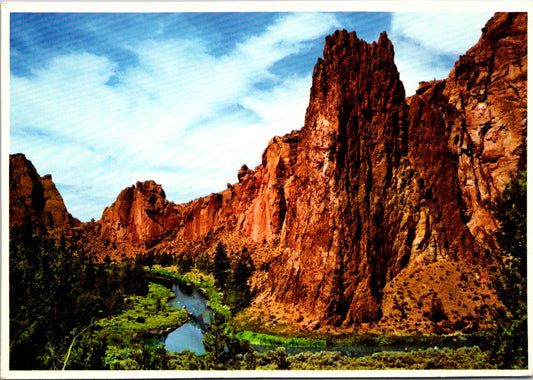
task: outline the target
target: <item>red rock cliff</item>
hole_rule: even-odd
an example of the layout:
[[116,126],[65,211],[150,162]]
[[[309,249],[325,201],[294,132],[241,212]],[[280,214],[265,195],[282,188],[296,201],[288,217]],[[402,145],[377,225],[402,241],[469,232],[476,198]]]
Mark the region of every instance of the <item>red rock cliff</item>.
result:
[[132,248],[149,249],[166,238],[171,237],[173,231],[181,225],[181,216],[175,204],[168,201],[161,186],[152,181],[145,182],[138,182],[132,186],[123,190],[112,205],[105,209],[99,222],[101,229],[101,236],[105,244],[110,244],[115,247],[122,245]]
[[32,163],[22,154],[14,154],[9,157],[10,170],[9,175],[9,195],[10,199],[9,218],[9,227],[20,226],[25,224],[29,224],[39,230],[69,229],[81,223],[69,214],[62,198],[54,183],[50,174],[40,177]]
[[453,110],[450,114],[450,133],[448,141],[448,148],[455,153],[458,179],[461,187],[468,227],[480,245],[490,248],[494,245],[493,234],[497,229],[497,224],[490,211],[518,169],[523,170],[525,166],[526,155],[527,89],[527,14],[497,14],[487,25],[479,42],[472,48],[456,63],[447,80],[443,92]]
[[386,281],[386,275],[395,272],[391,251],[393,240],[384,236],[384,231],[395,232],[386,225],[388,192],[396,178],[393,174],[406,150],[407,109],[403,87],[393,60],[394,55],[392,45],[384,32],[377,43],[369,44],[357,38],[356,34],[343,31],[327,38],[323,59],[319,60],[315,68],[311,97],[298,151],[294,174],[287,186],[287,198],[286,227],[282,232],[283,253],[277,260],[271,278],[272,286],[277,290],[276,300],[283,303],[295,303],[305,311],[316,310],[321,319],[331,323],[372,320],[379,316],[380,292]]

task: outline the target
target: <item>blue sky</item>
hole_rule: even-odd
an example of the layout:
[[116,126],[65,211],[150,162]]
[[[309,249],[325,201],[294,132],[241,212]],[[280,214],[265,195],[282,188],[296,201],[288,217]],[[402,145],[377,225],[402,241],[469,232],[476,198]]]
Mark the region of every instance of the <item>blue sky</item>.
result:
[[396,63],[408,95],[414,93],[419,81],[445,78],[459,56],[477,41],[491,13],[409,13],[349,12],[327,13],[220,13],[12,13],[10,19],[10,153],[22,152],[32,161],[41,175],[51,173],[69,211],[80,220],[99,219],[105,207],[110,205],[122,189],[140,181],[152,179],[163,186],[169,200],[179,203],[222,190],[229,184],[237,181],[237,171],[243,163],[253,168],[260,163],[261,154],[271,138],[302,127],[309,96],[313,67],[322,52],[325,36],[337,29],[355,30],[359,37],[371,43],[385,30],[395,46]]

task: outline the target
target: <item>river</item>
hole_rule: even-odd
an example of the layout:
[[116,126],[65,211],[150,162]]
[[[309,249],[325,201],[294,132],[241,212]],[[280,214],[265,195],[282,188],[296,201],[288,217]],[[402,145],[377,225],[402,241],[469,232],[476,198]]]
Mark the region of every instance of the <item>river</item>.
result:
[[[172,283],[171,290],[176,296],[167,302],[171,305],[186,308],[189,313],[190,321],[187,323],[165,335],[155,338],[154,344],[164,343],[168,351],[178,353],[185,350],[189,350],[199,355],[205,354],[205,349],[203,343],[204,334],[209,330],[212,319],[212,313],[208,306],[207,301],[203,295],[195,289],[176,283]],[[424,348],[429,348],[429,346],[413,345],[391,345],[387,346],[350,346],[344,347],[338,346],[316,347],[309,347],[289,346],[285,347],[287,354],[296,354],[302,352],[335,351],[351,357],[358,357],[370,355],[375,352],[388,351],[414,351]],[[270,351],[277,348],[276,346],[251,344],[250,347],[254,350],[260,352]]]
[[167,302],[172,306],[183,307],[189,312],[190,321],[168,334],[165,338],[164,343],[168,351],[175,352],[181,352],[185,350],[189,350],[199,355],[205,354],[205,349],[203,343],[203,336],[208,330],[210,326],[212,318],[212,312],[208,307],[205,298],[195,289],[189,288],[174,282],[171,289],[176,296]]

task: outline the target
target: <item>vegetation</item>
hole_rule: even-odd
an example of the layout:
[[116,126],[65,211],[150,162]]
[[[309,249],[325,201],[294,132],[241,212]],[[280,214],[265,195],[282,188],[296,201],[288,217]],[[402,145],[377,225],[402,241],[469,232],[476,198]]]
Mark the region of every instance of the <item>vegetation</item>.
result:
[[288,355],[282,346],[267,352],[245,351],[240,343],[232,343],[224,349],[221,340],[216,339],[212,341],[214,345],[204,356],[199,356],[187,351],[178,354],[166,352],[161,346],[157,348],[139,347],[123,361],[122,369],[159,369],[204,370],[218,369],[231,370],[377,370],[400,369],[489,369],[494,368],[489,361],[488,354],[477,347],[465,347],[454,350],[449,348],[424,350],[409,352],[382,352],[359,358],[353,358],[334,351],[323,351],[315,353],[305,352],[294,355]]
[[155,275],[165,278],[170,278],[183,285],[195,288],[209,300],[209,306],[212,311],[224,316],[227,320],[231,315],[230,309],[223,302],[224,295],[217,290],[214,284],[214,280],[212,275],[203,273],[194,268],[184,274],[178,274],[182,271],[179,267],[173,266],[164,268],[158,265],[153,265],[155,266],[151,269],[146,268],[147,273],[152,276]]
[[193,259],[188,255],[179,255],[166,252],[163,251],[161,252],[151,250],[143,254],[136,257],[136,260],[140,265],[150,267],[157,265],[165,267],[175,265],[179,268],[184,270],[188,270],[193,264]]
[[488,355],[478,347],[465,347],[454,350],[448,348],[440,349],[429,349],[411,352],[382,352],[359,358],[351,358],[343,356],[337,352],[320,352],[315,354],[307,352],[288,357],[291,370],[376,370],[399,369],[488,369],[493,368],[488,361]]
[[149,274],[166,278],[171,278],[183,284],[197,288],[209,299],[211,308],[217,309],[226,319],[230,314],[248,307],[254,295],[249,284],[249,280],[255,268],[250,254],[245,247],[238,256],[231,252],[232,261],[228,255],[224,244],[218,243],[213,260],[206,254],[200,255],[194,267],[190,266],[182,267],[182,261],[177,261],[178,264],[163,266],[159,264],[152,264],[147,270]]
[[249,342],[250,344],[263,345],[268,345],[276,347],[281,346],[311,347],[326,347],[328,341],[325,339],[320,339],[297,337],[288,337],[278,336],[261,333],[250,331],[240,331],[236,334],[239,338]]
[[173,328],[180,326],[188,320],[188,315],[186,310],[182,308],[178,308],[168,305],[167,301],[175,295],[165,287],[159,284],[149,283],[149,294],[145,297],[133,295],[125,298],[125,310],[120,314],[99,320],[96,324],[100,328],[96,336],[101,339],[107,339],[110,345],[125,346],[139,341],[149,334],[159,334]]
[[250,315],[244,310],[235,315],[232,320],[235,329],[239,331],[239,336],[253,344],[280,346],[318,347],[331,346],[347,347],[352,346],[391,346],[446,347],[455,348],[465,346],[475,346],[486,347],[492,336],[486,332],[443,334],[411,334],[407,335],[393,334],[382,334],[366,332],[344,334],[319,332],[299,330],[284,324],[279,324],[266,326],[262,321]]
[[241,255],[232,261],[227,287],[225,294],[225,302],[230,308],[233,313],[248,307],[254,295],[249,284],[249,280],[255,268],[251,257],[247,249],[243,248]]
[[239,362],[241,355],[247,351],[247,344],[236,335],[234,330],[226,321],[225,317],[219,313],[215,312],[213,316],[213,322],[210,331],[205,336],[203,341],[206,352],[204,359],[204,369],[240,369],[241,365]]
[[503,194],[503,198],[498,206],[498,218],[501,222],[501,232],[498,236],[498,242],[502,249],[504,263],[497,272],[495,281],[500,300],[504,303],[507,311],[499,311],[497,327],[494,333],[493,344],[491,348],[492,356],[491,360],[499,368],[510,368],[514,369],[527,368],[527,355],[528,351],[527,326],[527,217],[526,212],[527,178],[526,171],[520,173],[508,186]]
[[226,288],[227,282],[228,282],[230,267],[230,261],[227,255],[226,249],[223,243],[219,242],[216,248],[214,259],[213,268],[213,274],[215,282],[215,286],[223,292]]
[[[490,336],[484,333],[470,334],[436,335],[384,335],[365,333],[346,336],[298,332],[282,336],[243,330],[243,312],[239,319],[242,322],[235,323],[229,308],[223,306],[224,313],[220,314],[215,311],[215,320],[214,327],[204,340],[206,356],[198,356],[191,353],[170,354],[170,363],[179,363],[179,369],[233,369],[250,370],[254,369],[271,370],[302,370],[317,369],[330,370],[341,369],[345,370],[398,369],[483,369],[494,368],[489,359],[489,353],[481,350],[478,346],[470,347],[461,347],[465,345],[486,345]],[[365,345],[372,346],[405,345],[452,347],[457,348],[429,349],[412,352],[394,352],[378,353],[362,358],[351,358],[340,353],[327,351],[315,353],[307,352],[289,356],[282,346],[321,347],[334,345],[341,346]],[[217,302],[223,302],[227,298],[222,298],[214,285],[213,275],[205,275],[196,269],[181,276],[177,274],[178,268],[161,268],[156,266],[151,270],[163,274],[170,274],[169,270],[174,271],[175,278],[181,278],[189,284],[200,287],[207,294],[218,294]],[[278,348],[262,353],[247,348],[247,344],[269,345]],[[231,268],[235,268],[234,262]]]
[[[363,333],[347,335],[321,334],[292,330],[287,326],[263,327],[247,318],[245,309],[254,297],[248,281],[255,269],[248,250],[229,254],[223,244],[218,244],[214,257],[203,253],[193,261],[190,257],[153,252],[138,257],[134,262],[114,263],[107,259],[101,264],[93,263],[80,249],[44,236],[35,236],[30,228],[12,229],[10,239],[10,369],[114,369],[129,370],[156,369],[207,370],[211,369],[320,370],[525,368],[527,364],[526,256],[525,179],[524,172],[510,184],[498,209],[503,231],[498,238],[506,265],[497,272],[497,289],[507,309],[499,315],[499,325],[493,332],[472,334],[401,336]],[[205,356],[188,351],[177,353],[168,352],[163,344],[147,344],[147,337],[161,334],[182,324],[189,319],[186,310],[169,306],[168,301],[172,294],[166,286],[148,282],[166,280],[195,288],[205,296],[213,313],[213,324],[204,337]],[[404,345],[450,347],[439,349],[427,349],[411,352],[383,352],[360,358],[349,357],[339,352],[305,352],[294,355],[288,355],[283,346],[322,347],[335,346],[381,346]],[[444,318],[441,300],[434,298],[431,319],[437,321]],[[250,349],[249,344],[267,345],[278,348],[262,353]]]
[[[98,320],[80,338],[74,345],[66,369],[146,369],[153,368],[166,369],[166,350],[162,347],[155,347],[145,344],[146,337],[152,334],[159,334],[171,328],[178,327],[189,319],[186,310],[169,306],[166,302],[174,295],[167,288],[161,285],[149,283],[149,292],[146,297],[134,295],[127,296],[124,301],[124,311],[119,314]],[[105,342],[105,347],[101,347],[98,351],[100,365],[96,366],[85,359],[85,352],[92,349],[96,342]]]
[[[124,297],[131,295],[145,295],[149,289],[143,268],[133,263],[109,263],[95,264],[79,249],[48,237],[34,234],[31,227],[11,228],[9,261],[10,275],[10,369],[61,369],[72,350],[72,344],[79,340],[81,333],[89,330],[96,320],[122,311],[124,306]],[[96,360],[90,357],[103,349],[103,341],[88,348],[86,361],[91,362]]]
[[[125,298],[125,309],[121,314],[99,320],[91,333],[85,335],[85,339],[90,340],[106,341],[108,346],[104,357],[104,367],[112,369],[164,369],[168,367],[167,353],[163,346],[153,347],[145,343],[147,336],[159,334],[181,325],[188,320],[188,315],[185,309],[173,307],[167,304],[168,300],[173,297],[173,293],[162,285],[150,283],[147,297],[131,296]],[[80,369],[74,356],[71,368]],[[85,347],[81,341],[80,348]]]

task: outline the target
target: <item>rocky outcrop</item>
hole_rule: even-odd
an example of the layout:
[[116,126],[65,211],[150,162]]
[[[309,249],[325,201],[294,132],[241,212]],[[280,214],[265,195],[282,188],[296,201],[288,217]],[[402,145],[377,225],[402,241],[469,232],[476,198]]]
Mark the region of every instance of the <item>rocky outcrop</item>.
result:
[[[383,33],[378,42],[371,45],[357,39],[355,33],[337,32],[326,40],[324,59],[317,62],[305,126],[301,132],[301,143],[294,176],[290,181],[293,192],[287,191],[287,229],[282,232],[283,254],[276,257],[270,273],[268,289],[274,289],[271,299],[289,309],[295,305],[322,323],[348,325],[390,319],[389,299],[400,299],[412,310],[420,309],[419,301],[409,304],[401,290],[416,285],[413,281],[420,268],[440,263],[445,266],[460,262],[464,271],[475,273],[489,261],[487,244],[472,233],[472,214],[477,213],[480,205],[469,203],[464,191],[459,154],[452,144],[457,139],[452,124],[459,124],[457,109],[445,91],[448,81],[423,83],[416,96],[406,100],[393,59],[393,47]],[[464,312],[457,312],[448,321],[448,326],[460,324],[465,315],[483,318],[478,306],[471,301]],[[416,317],[410,322],[405,319],[393,329],[428,329],[423,318]],[[441,295],[437,285],[419,296],[429,300],[432,296],[449,298],[448,294]],[[493,237],[496,223],[491,215],[492,225],[477,225],[486,235]],[[495,300],[495,294],[488,286],[476,291],[486,299]],[[525,41],[507,53],[516,57],[525,54]],[[513,128],[521,129],[521,144],[525,144],[525,125],[523,121]],[[505,183],[519,169],[515,162]],[[459,283],[449,280],[447,285],[459,289]],[[491,203],[481,211],[490,215]]]
[[[393,60],[393,47],[384,32],[376,43],[369,44],[357,38],[356,34],[343,31],[327,38],[323,59],[319,60],[315,68],[313,85],[304,127],[300,133],[300,142],[293,176],[286,185],[286,227],[282,232],[283,254],[277,258],[272,270],[271,286],[275,290],[277,302],[296,305],[305,311],[317,310],[317,320],[330,324],[370,321],[379,317],[380,292],[387,280],[398,270],[391,249],[395,242],[384,233],[389,233],[395,238],[400,236],[398,229],[389,224],[389,190],[397,179],[395,171],[406,151],[407,109],[403,87]],[[394,252],[401,256],[403,247]]]
[[133,249],[138,248],[143,251],[152,247],[166,238],[170,238],[172,234],[182,223],[182,218],[176,205],[168,201],[161,186],[152,181],[138,182],[134,186],[124,189],[118,196],[116,201],[109,207],[105,209],[99,222],[101,229],[101,238],[104,244],[114,246],[125,245]]
[[69,229],[81,223],[69,214],[62,198],[54,183],[50,174],[40,177],[32,163],[22,154],[14,154],[9,157],[10,162],[9,185],[10,206],[9,223],[9,227],[16,227],[24,225],[30,225],[37,230],[44,231],[62,230]]
[[260,244],[277,239],[284,223],[286,208],[284,193],[284,183],[293,173],[292,167],[295,161],[299,135],[297,130],[283,137],[274,137],[269,143],[263,154],[262,163],[252,171],[244,164],[238,172],[238,182],[228,186],[226,190],[184,204],[176,205],[166,200],[161,186],[151,181],[140,183],[122,191],[114,204],[105,210],[98,224],[98,238],[104,241],[108,247],[120,249],[126,246],[128,251],[141,252],[147,248],[155,248],[180,252],[190,248],[198,242],[203,251],[217,240],[216,235],[225,234],[237,234],[242,243]]

